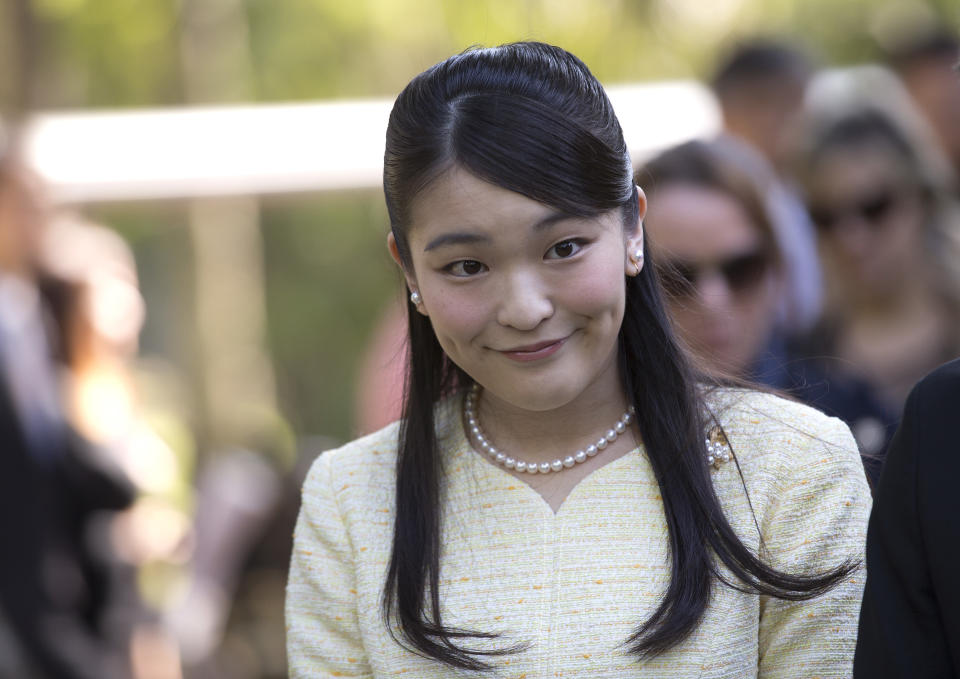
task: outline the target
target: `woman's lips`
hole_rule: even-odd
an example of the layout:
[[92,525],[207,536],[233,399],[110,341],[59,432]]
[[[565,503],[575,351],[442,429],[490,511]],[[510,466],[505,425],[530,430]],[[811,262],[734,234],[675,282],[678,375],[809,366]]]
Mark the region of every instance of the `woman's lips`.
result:
[[552,355],[558,351],[565,342],[567,338],[565,337],[560,339],[547,341],[534,344],[501,351],[502,354],[513,360],[521,362],[526,362],[539,360]]

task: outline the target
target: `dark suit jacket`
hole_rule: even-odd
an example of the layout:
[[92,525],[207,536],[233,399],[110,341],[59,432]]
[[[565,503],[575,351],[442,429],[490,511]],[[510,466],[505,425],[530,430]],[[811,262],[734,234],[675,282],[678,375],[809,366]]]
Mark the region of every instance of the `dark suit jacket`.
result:
[[93,512],[123,508],[132,501],[132,487],[93,460],[84,441],[66,430],[56,447],[40,457],[29,447],[0,371],[0,587],[0,608],[20,643],[28,663],[38,669],[40,676],[53,679],[106,679],[124,675],[124,662],[98,635],[106,594],[105,572],[91,555],[86,538],[86,527]]
[[856,651],[854,676],[858,679],[912,678],[960,678],[960,437],[960,359],[942,366],[922,380],[912,392],[906,404],[903,419],[887,453],[869,525],[867,547],[867,576]]

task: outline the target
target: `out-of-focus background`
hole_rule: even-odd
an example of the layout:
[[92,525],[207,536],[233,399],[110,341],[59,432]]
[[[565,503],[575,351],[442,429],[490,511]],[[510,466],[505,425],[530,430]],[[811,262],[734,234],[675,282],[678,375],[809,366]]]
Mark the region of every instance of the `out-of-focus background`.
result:
[[[18,504],[4,505],[22,523],[0,531],[6,553],[18,539],[31,541],[35,562],[0,567],[0,677],[175,677],[261,679],[285,677],[283,594],[299,488],[309,462],[321,451],[393,419],[402,359],[402,281],[384,248],[388,225],[378,178],[390,102],[414,74],[465,47],[537,38],[577,53],[608,87],[638,166],[675,143],[718,135],[726,117],[714,94],[726,91],[721,73],[739,44],[759,37],[797,50],[827,101],[901,77],[937,163],[960,168],[960,147],[921,109],[956,106],[956,77],[941,57],[941,80],[905,81],[926,55],[956,53],[960,6],[955,0],[472,0],[5,0],[0,7],[0,112],[4,169],[0,175],[0,358],[0,404],[22,422],[1,430],[0,459],[13,459],[14,440],[30,442],[33,402],[60,430],[80,433],[85,443],[79,460],[113,482],[116,501],[83,500],[58,510],[72,522]],[[806,238],[830,241],[843,217],[881,224],[884,196],[827,196],[802,174],[815,163],[767,156],[797,204],[834,201]],[[865,320],[847,335],[838,334],[829,285],[782,327],[802,335],[826,318],[835,353],[859,356],[862,338],[886,336],[882,302],[860,297]],[[875,362],[936,344],[926,363],[956,355],[957,317],[931,303],[928,334],[904,333],[904,347],[878,348]],[[900,384],[920,375],[922,361],[875,380],[885,410],[898,413]],[[42,479],[55,465],[34,452],[0,472],[9,479]],[[50,630],[28,603],[31,595],[55,610],[58,622],[77,614],[78,637]],[[891,422],[873,416],[859,419],[861,447],[878,449]],[[756,272],[716,261],[731,294],[755,282]],[[844,84],[848,67],[867,64],[883,67],[862,81],[875,85]],[[62,572],[47,574],[47,548],[78,562]],[[800,157],[805,128],[799,124],[786,144]],[[844,225],[875,237],[896,226]],[[761,54],[742,73],[777,68]],[[58,599],[45,591],[73,580],[79,584]],[[953,178],[937,185],[955,198]],[[856,374],[870,384],[870,365]]]

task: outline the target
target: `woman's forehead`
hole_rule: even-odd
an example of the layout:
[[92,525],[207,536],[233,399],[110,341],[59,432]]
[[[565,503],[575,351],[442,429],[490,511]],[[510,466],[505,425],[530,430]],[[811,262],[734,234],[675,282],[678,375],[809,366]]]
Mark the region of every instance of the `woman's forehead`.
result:
[[459,166],[455,166],[436,177],[412,202],[410,216],[410,238],[422,240],[439,231],[460,228],[473,228],[486,229],[499,223],[513,227],[524,225],[532,226],[546,219],[561,215],[560,211],[480,178]]

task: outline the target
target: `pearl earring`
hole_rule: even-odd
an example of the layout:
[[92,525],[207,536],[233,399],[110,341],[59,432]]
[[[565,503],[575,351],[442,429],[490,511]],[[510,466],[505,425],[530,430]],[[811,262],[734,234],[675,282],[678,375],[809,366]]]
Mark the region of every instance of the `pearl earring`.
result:
[[632,253],[631,260],[635,267],[636,271],[635,275],[639,275],[644,261],[644,254],[642,248],[639,248]]
[[410,299],[411,303],[415,306],[419,306],[422,302],[422,298],[419,292],[415,290],[410,293]]

